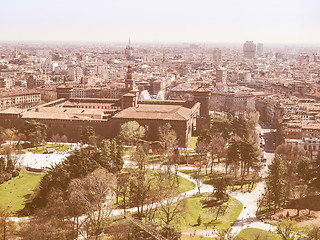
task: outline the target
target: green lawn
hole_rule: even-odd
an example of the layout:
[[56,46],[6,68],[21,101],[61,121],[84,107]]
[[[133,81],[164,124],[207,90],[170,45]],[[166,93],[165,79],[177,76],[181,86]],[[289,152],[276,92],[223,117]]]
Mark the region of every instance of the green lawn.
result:
[[43,154],[45,153],[47,148],[53,148],[58,152],[63,152],[68,150],[70,146],[71,145],[61,144],[46,144],[48,145],[40,146],[36,147],[28,148],[26,150],[36,154]]
[[192,182],[186,179],[179,176],[178,175],[179,181],[179,192],[184,193],[182,192],[186,192],[193,189],[195,186],[196,185]]
[[[202,194],[200,194],[187,199],[186,206],[186,210],[184,216],[180,219],[181,231],[192,231],[196,229],[214,229],[212,228],[223,230],[230,228],[235,221],[238,217],[241,211],[243,206],[241,202],[240,202],[234,198],[230,197],[228,202],[223,204],[228,207],[227,208],[224,215],[219,215],[216,221],[216,212],[211,208],[204,208],[201,202],[202,201],[208,198]],[[199,226],[197,226],[197,220],[200,214],[203,223]]]
[[37,187],[40,181],[44,175],[44,173],[34,173],[23,171],[25,172],[20,172],[20,176],[11,179],[11,180],[4,183],[0,185],[0,206],[7,208],[9,205],[10,209],[9,212],[15,212],[21,210],[24,206],[29,197]]
[[188,148],[194,148],[192,149],[196,148],[196,144],[198,139],[198,137],[191,137],[188,143]]
[[236,236],[235,240],[254,240],[258,239],[265,240],[281,240],[281,238],[278,234],[274,233],[259,229],[253,228],[248,228],[243,230]]

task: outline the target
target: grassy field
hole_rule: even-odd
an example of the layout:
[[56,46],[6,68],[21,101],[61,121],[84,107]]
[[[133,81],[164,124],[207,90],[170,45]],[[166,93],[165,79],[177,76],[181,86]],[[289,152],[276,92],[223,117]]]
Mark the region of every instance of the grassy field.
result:
[[243,230],[236,236],[235,240],[253,240],[257,239],[270,240],[281,240],[281,237],[277,234],[263,230],[254,228],[248,228]]
[[195,186],[196,185],[192,182],[186,179],[179,176],[178,175],[179,181],[179,192],[184,193],[182,192],[186,192],[193,189]]
[[68,150],[70,146],[71,145],[59,144],[46,144],[48,145],[40,146],[36,147],[28,148],[26,150],[36,154],[43,154],[45,153],[47,148],[53,148],[58,152],[63,152]]
[[[197,195],[187,199],[185,215],[183,217],[180,221],[181,230],[184,232],[187,231],[191,231],[199,229],[214,229],[212,228],[223,230],[230,228],[233,223],[235,222],[239,215],[242,210],[242,203],[235,199],[231,197],[227,203],[224,203],[227,207],[225,214],[218,216],[217,220],[215,220],[216,215],[216,211],[211,208],[204,208],[201,201],[206,200],[207,197],[202,194],[201,195]],[[200,215],[202,222],[200,226],[197,225],[197,220]]]
[[9,212],[13,213],[22,209],[27,201],[29,196],[31,195],[38,185],[44,174],[42,173],[20,172],[20,176],[13,178],[9,181],[6,182],[0,185],[0,206],[5,208],[9,207]]

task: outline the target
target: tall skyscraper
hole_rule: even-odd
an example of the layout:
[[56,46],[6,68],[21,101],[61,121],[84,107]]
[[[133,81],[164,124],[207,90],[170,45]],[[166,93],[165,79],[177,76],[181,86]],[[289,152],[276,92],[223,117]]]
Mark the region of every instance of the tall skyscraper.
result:
[[263,56],[263,43],[258,43],[257,46],[257,52],[258,56]]
[[227,82],[227,70],[224,68],[216,68],[216,82],[220,82],[225,83]]
[[247,42],[243,44],[243,48],[244,58],[248,58],[251,59],[255,57],[256,49],[256,44],[253,43],[253,41],[245,41]]
[[213,61],[221,61],[221,57],[222,53],[221,55],[221,49],[217,48],[216,47],[213,51]]

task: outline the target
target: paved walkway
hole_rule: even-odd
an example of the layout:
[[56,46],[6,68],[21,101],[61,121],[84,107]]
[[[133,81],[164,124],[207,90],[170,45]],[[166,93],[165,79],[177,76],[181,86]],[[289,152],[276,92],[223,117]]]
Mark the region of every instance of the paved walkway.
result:
[[[69,150],[65,152],[57,152],[50,154],[35,154],[31,152],[27,151],[26,152],[20,159],[18,162],[18,165],[23,166],[30,167],[36,169],[43,169],[47,167],[51,167],[51,166],[61,162],[68,156],[77,148],[79,148],[79,144],[63,143],[71,146]],[[50,144],[52,143],[47,143]]]
[[[264,223],[256,217],[257,205],[258,201],[264,192],[265,182],[260,182],[251,193],[243,193],[229,192],[230,195],[240,201],[244,207],[236,222],[231,229],[234,234],[238,234],[243,228],[257,228],[269,231],[275,231],[275,227],[269,224]],[[48,167],[53,164],[61,162],[68,154],[35,154],[28,152],[22,160],[21,165],[37,168],[41,168]],[[195,188],[187,192],[181,194],[174,199],[177,201],[183,197],[190,197],[199,193],[204,193],[213,192],[213,187],[203,183],[201,181],[197,181],[188,175],[178,171],[177,174],[182,177],[192,182],[196,185]],[[198,230],[185,233],[186,234],[196,234],[196,236],[212,237],[216,237],[216,231],[209,229],[205,230]],[[113,216],[123,215],[124,209],[114,209],[111,214]],[[155,164],[153,164],[147,167],[153,169],[165,169],[168,167]],[[136,162],[125,161],[125,167],[136,167]],[[160,206],[160,202],[152,205],[145,205],[144,210]],[[191,170],[196,168],[192,167],[178,166],[177,170],[187,169]],[[12,221],[18,222],[22,220],[26,220],[29,218],[11,218]],[[137,208],[126,209],[126,213],[132,213],[137,211]],[[269,154],[268,159],[274,156]],[[175,172],[174,166],[171,172]],[[265,175],[267,171],[263,170],[264,174]],[[201,185],[198,188],[197,184]]]
[[256,213],[258,208],[258,203],[264,192],[265,184],[266,186],[265,182],[259,182],[256,187],[253,191],[249,193],[245,193],[229,192],[229,195],[240,201],[243,205],[243,209],[234,225],[231,227],[232,231],[232,233],[237,234],[243,229],[246,228],[257,228],[268,231],[271,230],[271,231],[275,231],[276,229],[273,225],[267,224],[263,222],[256,217]]

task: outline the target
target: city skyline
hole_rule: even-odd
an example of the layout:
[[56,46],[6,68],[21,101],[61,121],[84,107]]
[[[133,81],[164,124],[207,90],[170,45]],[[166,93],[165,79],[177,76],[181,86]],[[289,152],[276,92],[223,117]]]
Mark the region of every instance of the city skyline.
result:
[[94,0],[90,2],[71,0],[67,2],[56,0],[49,3],[37,0],[27,1],[16,0],[2,3],[2,13],[0,17],[1,24],[0,28],[1,34],[0,41],[50,41],[111,42],[126,41],[129,37],[135,42],[172,42],[229,43],[244,42],[249,39],[257,42],[287,44],[320,44],[320,34],[318,30],[320,26],[320,17],[316,12],[320,7],[320,3],[314,0],[274,1],[254,1],[250,0],[240,1],[231,0],[222,2],[201,0],[196,4],[192,1],[164,1],[153,3],[144,0],[132,1],[108,1]]

